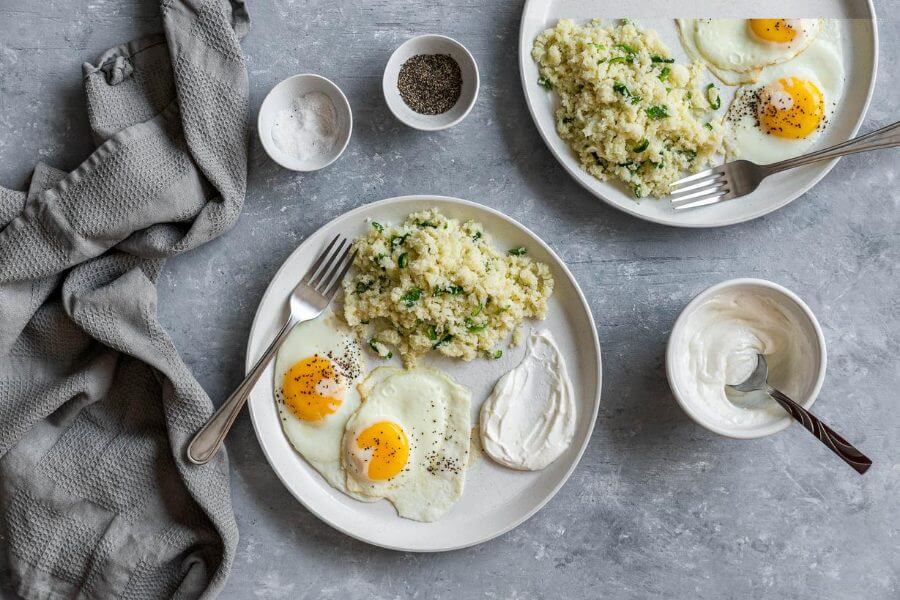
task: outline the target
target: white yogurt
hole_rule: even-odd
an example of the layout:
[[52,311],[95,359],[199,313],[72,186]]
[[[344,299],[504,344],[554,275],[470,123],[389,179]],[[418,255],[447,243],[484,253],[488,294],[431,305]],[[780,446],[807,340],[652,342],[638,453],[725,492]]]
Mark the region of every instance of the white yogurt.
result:
[[574,436],[576,414],[572,384],[560,352],[548,330],[531,333],[527,343],[525,358],[498,381],[491,395],[483,404],[480,417],[480,431],[483,450],[495,461],[510,468],[522,470],[540,470],[558,458],[570,445]]
[[808,391],[815,374],[817,357],[809,337],[794,314],[770,297],[741,290],[726,290],[698,306],[686,319],[675,342],[671,362],[672,375],[682,396],[709,420],[724,428],[754,428],[781,420],[787,413],[763,392],[743,394],[725,387],[744,382],[756,366],[758,353],[765,356],[769,367],[769,383],[801,402]]

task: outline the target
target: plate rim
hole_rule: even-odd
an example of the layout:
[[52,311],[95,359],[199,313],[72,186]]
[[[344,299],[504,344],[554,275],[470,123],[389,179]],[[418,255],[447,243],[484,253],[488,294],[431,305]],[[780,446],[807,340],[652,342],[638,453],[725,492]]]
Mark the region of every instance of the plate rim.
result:
[[381,543],[367,536],[358,534],[326,517],[296,494],[283,475],[276,467],[263,440],[251,398],[248,393],[247,406],[255,436],[269,466],[290,494],[318,519],[347,536],[372,545],[395,551],[423,553],[431,553],[451,551],[478,545],[508,533],[532,517],[553,499],[574,473],[591,441],[599,411],[602,392],[602,356],[596,324],[585,295],[573,273],[552,247],[533,231],[515,219],[491,207],[475,202],[455,197],[432,194],[412,194],[392,197],[364,204],[331,219],[311,233],[292,251],[285,258],[270,280],[257,305],[245,345],[245,373],[250,369],[258,358],[257,354],[251,354],[253,341],[260,326],[262,307],[272,293],[275,281],[279,279],[293,257],[303,250],[308,241],[320,231],[361,213],[389,205],[434,200],[460,205],[487,212],[530,234],[556,262],[573,285],[579,301],[591,327],[591,336],[596,357],[596,392],[586,434],[571,464],[555,486],[533,508],[517,518],[509,525],[491,531],[465,543],[444,546],[439,544],[431,546],[414,548]]
[[[805,194],[822,180],[834,167],[840,159],[835,159],[824,163],[824,168],[807,184],[795,193],[774,204],[742,217],[725,218],[703,223],[691,223],[675,222],[669,219],[645,214],[637,210],[609,199],[578,176],[581,172],[578,167],[568,164],[552,145],[548,137],[549,133],[539,126],[536,114],[536,108],[529,92],[525,76],[525,67],[530,57],[530,52],[525,52],[525,19],[534,6],[547,0],[526,0],[519,23],[519,38],[518,59],[520,80],[524,97],[533,124],[537,130],[546,148],[572,179],[588,192],[610,206],[634,217],[650,222],[671,227],[694,229],[705,229],[730,226],[751,221],[780,210]],[[879,40],[878,21],[874,6],[874,0],[866,0],[866,5],[869,15],[869,19],[861,19],[870,22],[872,29],[872,72],[866,93],[866,99],[852,128],[850,139],[856,137],[870,107],[876,83],[879,64]]]

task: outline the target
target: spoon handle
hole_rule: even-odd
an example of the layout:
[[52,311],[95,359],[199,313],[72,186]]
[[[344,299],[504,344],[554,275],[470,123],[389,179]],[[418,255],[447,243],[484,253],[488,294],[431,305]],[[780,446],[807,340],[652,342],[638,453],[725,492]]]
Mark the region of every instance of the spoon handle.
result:
[[778,390],[770,386],[766,386],[767,393],[774,399],[796,420],[860,474],[865,473],[872,464],[871,460],[806,409]]

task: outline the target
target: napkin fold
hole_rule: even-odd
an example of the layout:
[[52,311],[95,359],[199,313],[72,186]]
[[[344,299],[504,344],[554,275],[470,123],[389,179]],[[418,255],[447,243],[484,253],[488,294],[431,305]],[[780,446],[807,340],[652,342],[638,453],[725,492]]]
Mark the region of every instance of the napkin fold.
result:
[[161,0],[163,32],[107,50],[96,65],[83,65],[89,119],[98,149],[70,174],[38,164],[27,192],[0,188],[0,589],[29,598],[189,598],[214,596],[225,582],[239,537],[230,502],[227,460],[223,452],[209,466],[194,466],[185,460],[186,443],[212,413],[212,403],[186,367],[157,318],[155,283],[165,258],[192,249],[229,229],[237,219],[246,189],[248,82],[239,40],[250,26],[242,0]]

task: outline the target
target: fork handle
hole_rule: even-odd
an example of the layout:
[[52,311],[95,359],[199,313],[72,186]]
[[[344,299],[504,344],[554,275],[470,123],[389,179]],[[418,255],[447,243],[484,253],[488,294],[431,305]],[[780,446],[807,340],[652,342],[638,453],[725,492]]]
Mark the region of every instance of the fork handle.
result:
[[805,428],[814,435],[849,465],[861,474],[865,473],[872,464],[871,460],[806,409],[778,390],[767,385],[766,392],[781,405],[787,412]]
[[900,146],[900,121],[861,136],[852,139],[837,145],[804,155],[771,164],[765,166],[769,175],[815,162],[832,159],[851,154],[892,147]]
[[250,370],[242,382],[192,439],[187,449],[187,457],[190,462],[201,465],[209,462],[218,451],[224,439],[246,402],[250,392],[261,376],[283,342],[298,321],[293,318],[288,318],[274,339],[257,362]]

